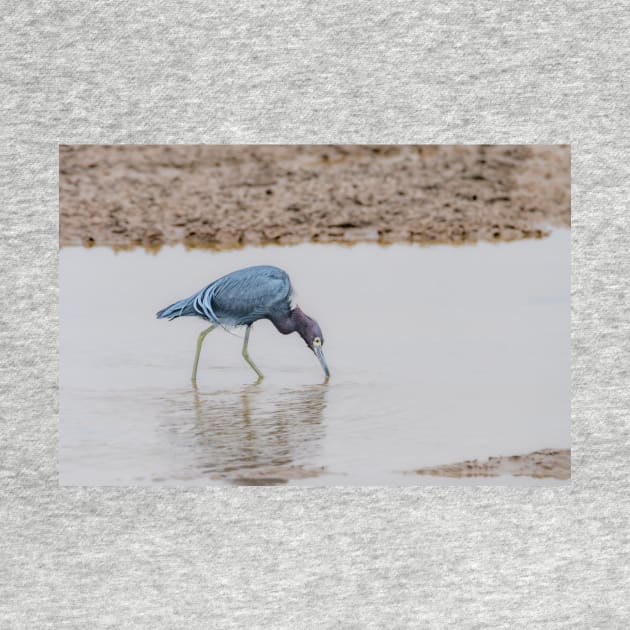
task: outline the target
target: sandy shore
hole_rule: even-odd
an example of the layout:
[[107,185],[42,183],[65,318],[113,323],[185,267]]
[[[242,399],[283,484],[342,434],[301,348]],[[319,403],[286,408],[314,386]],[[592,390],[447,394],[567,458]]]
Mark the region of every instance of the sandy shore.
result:
[[453,464],[415,470],[416,474],[451,477],[491,477],[503,475],[528,476],[535,478],[552,478],[566,480],[570,479],[571,473],[570,449],[544,449],[527,454],[505,457],[491,457],[486,460],[479,460],[475,459]]
[[[456,478],[473,477],[494,477],[507,475],[516,476],[524,476],[541,479],[546,478],[569,480],[571,476],[571,453],[569,449],[544,449],[523,455],[490,457],[484,461],[476,459],[450,464],[418,469],[411,472],[421,475]],[[228,474],[215,474],[211,477],[216,480],[225,480],[237,484],[260,485],[283,484],[295,479],[302,479],[319,476],[326,470],[322,467],[309,469],[299,466],[285,466],[279,465],[263,467],[258,469],[235,470]]]
[[[544,449],[523,455],[490,457],[485,460],[475,459],[451,464],[419,469],[411,472],[420,475],[456,478],[511,476],[524,476],[541,479],[546,478],[569,480],[571,476],[571,454],[569,449]],[[268,485],[285,484],[292,480],[318,477],[325,472],[324,468],[308,468],[292,465],[279,465],[239,470],[234,470],[229,473],[214,473],[211,479],[228,481],[239,485]]]
[[226,248],[262,244],[292,244],[306,241],[355,243],[360,241],[446,243],[520,239],[544,236],[550,227],[570,225],[570,155],[568,146],[300,146],[206,146],[108,146],[60,146],[60,245],[156,246],[180,243],[195,246]]

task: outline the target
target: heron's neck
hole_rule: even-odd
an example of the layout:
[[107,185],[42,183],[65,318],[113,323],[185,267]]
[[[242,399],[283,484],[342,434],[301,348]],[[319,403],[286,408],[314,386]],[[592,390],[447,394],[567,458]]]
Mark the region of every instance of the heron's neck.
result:
[[304,329],[307,322],[305,314],[297,306],[285,315],[272,318],[272,322],[280,333],[284,334],[289,334]]

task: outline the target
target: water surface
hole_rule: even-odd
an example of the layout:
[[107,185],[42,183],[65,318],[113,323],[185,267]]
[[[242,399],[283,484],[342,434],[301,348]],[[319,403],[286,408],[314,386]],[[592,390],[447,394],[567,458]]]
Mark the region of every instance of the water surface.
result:
[[[407,471],[474,458],[525,453],[542,448],[570,447],[569,232],[561,230],[542,240],[460,246],[303,245],[216,252],[171,247],[154,254],[139,250],[118,253],[106,248],[63,248],[60,253],[60,483],[76,485],[206,485],[210,484],[381,485],[492,483],[516,485],[561,483],[518,477],[461,480],[418,476]],[[297,335],[281,336],[268,321],[254,325],[249,352],[267,377],[260,385],[241,356],[242,330],[232,336],[219,329],[206,338],[198,375],[199,392],[192,390],[190,376],[196,338],[205,323],[188,317],[169,322],[154,319],[157,309],[190,294],[226,272],[252,264],[273,264],[287,269],[296,288],[296,302],[322,326],[332,379],[324,385],[319,363]]]

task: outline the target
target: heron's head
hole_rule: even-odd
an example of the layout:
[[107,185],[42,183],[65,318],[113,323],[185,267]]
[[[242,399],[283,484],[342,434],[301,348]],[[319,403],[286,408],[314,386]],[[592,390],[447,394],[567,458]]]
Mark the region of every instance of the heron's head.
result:
[[306,344],[314,353],[317,357],[327,378],[331,375],[325,359],[323,351],[324,338],[320,327],[316,321],[302,312],[299,307],[295,307],[291,313],[296,324],[296,330],[304,340]]

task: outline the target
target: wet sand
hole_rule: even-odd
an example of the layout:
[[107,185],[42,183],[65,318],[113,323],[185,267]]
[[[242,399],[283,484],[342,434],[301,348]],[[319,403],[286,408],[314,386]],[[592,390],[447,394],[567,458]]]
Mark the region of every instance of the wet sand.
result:
[[414,472],[420,475],[427,475],[458,478],[467,477],[493,477],[505,475],[520,476],[528,476],[534,478],[552,478],[566,480],[570,479],[571,473],[570,449],[544,449],[527,454],[504,457],[490,457],[486,460],[473,459],[453,464],[418,469]]
[[124,248],[135,246],[155,247],[171,244],[227,249],[250,245],[312,242],[449,243],[508,240],[546,236],[550,227],[570,225],[570,155],[569,146],[395,146],[317,145],[239,146],[229,145],[113,146],[83,145],[60,147],[60,245],[104,245]]
[[[530,477],[536,479],[548,479],[569,480],[571,476],[571,449],[543,449],[523,455],[489,457],[485,460],[474,459],[451,464],[419,469],[412,472],[420,475],[453,478],[492,477],[510,476],[517,477]],[[223,473],[215,473],[210,477],[214,480],[224,480],[236,485],[281,485],[293,480],[318,477],[325,471],[324,467],[310,469],[298,466],[270,466],[265,468],[235,470]]]

